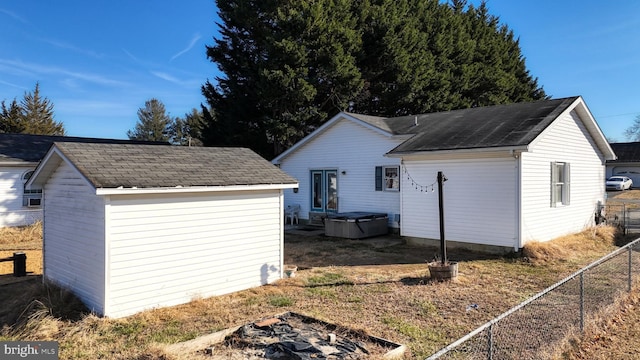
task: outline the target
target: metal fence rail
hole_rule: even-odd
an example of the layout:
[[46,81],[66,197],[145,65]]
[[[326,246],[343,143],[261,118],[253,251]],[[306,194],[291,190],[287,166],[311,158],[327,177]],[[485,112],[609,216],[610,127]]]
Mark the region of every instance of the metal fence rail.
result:
[[635,281],[634,275],[640,271],[640,238],[633,242],[605,256],[516,306],[442,349],[427,359],[549,359],[554,357],[565,342],[573,335],[583,331],[598,318],[606,314],[622,293],[631,291]]

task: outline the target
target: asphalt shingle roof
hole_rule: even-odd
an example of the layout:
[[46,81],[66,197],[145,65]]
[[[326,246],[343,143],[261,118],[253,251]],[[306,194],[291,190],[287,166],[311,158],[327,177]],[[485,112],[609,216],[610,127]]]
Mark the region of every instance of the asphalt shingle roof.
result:
[[160,145],[170,145],[166,142],[149,142],[125,140],[97,138],[75,137],[25,134],[16,134],[0,133],[0,162],[37,162],[42,159],[54,142],[58,141],[92,143],[142,143]]
[[417,115],[388,118],[348,114],[394,135],[414,135],[389,153],[400,153],[420,151],[452,150],[514,146],[523,146],[529,144],[569,106],[579,97],[571,97],[557,99],[532,102],[464,109]]
[[610,145],[613,150],[617,156],[617,160],[610,160],[606,162],[620,162],[618,163],[627,162],[640,162],[640,142],[629,142],[627,143],[611,143]]
[[127,144],[108,144],[86,143],[56,142],[55,145],[96,188],[134,188],[155,188],[178,187],[248,185],[281,184],[297,184],[296,180],[251,150],[244,148],[231,148],[168,146],[162,146]]

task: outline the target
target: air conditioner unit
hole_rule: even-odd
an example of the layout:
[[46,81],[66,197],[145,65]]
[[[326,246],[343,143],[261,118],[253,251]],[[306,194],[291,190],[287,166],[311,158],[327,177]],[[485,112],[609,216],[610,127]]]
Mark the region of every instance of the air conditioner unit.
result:
[[28,198],[28,207],[40,207],[41,205],[41,198]]

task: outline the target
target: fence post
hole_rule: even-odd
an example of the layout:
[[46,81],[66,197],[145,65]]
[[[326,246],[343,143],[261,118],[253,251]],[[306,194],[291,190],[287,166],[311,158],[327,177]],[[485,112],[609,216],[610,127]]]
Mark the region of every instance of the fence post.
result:
[[14,252],[13,255],[13,260],[14,270],[13,274],[15,277],[19,277],[26,276],[26,254],[22,252]]
[[493,324],[491,324],[488,328],[488,343],[487,358],[488,360],[492,360],[493,359],[492,356],[493,350],[492,352],[493,344],[493,338],[492,334]]
[[630,246],[628,246],[628,292],[631,292],[632,288],[632,247]]
[[623,234],[626,235],[628,234],[628,222],[626,208],[626,203],[624,203],[622,204],[623,214]]
[[580,331],[584,333],[584,271],[580,273]]

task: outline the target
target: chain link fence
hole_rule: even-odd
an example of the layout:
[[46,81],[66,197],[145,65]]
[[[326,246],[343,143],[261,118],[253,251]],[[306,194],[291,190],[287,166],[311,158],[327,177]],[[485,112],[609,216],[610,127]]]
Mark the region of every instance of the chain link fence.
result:
[[608,225],[612,225],[617,227],[625,234],[636,233],[640,233],[640,204],[636,202],[630,203],[609,203],[601,206],[597,213],[596,220],[597,223],[604,223]]
[[636,281],[633,275],[640,271],[640,238],[617,250],[553,285],[485,324],[431,356],[426,360],[443,359],[550,359],[559,355],[562,348],[571,337],[579,334],[615,309],[615,305],[622,292],[630,292]]

